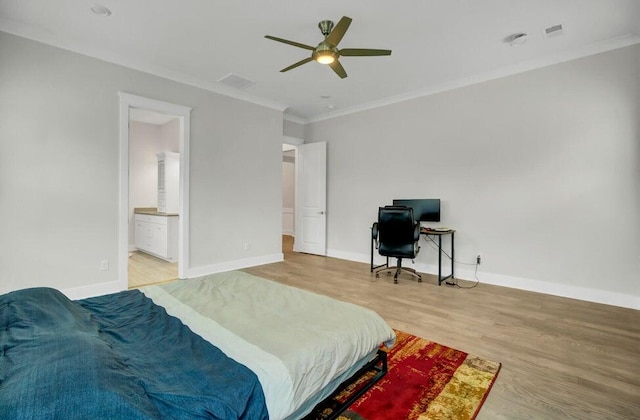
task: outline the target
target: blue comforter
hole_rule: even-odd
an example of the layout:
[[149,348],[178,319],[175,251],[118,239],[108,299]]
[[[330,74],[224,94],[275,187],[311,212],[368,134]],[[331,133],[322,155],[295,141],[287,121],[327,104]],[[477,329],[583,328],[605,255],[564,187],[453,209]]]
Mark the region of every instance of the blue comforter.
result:
[[201,418],[224,419],[268,419],[263,392],[255,374],[247,368],[227,357],[137,290],[128,291],[72,302],[55,289],[35,288],[17,291],[0,296],[0,418],[31,419],[101,419],[184,419]]

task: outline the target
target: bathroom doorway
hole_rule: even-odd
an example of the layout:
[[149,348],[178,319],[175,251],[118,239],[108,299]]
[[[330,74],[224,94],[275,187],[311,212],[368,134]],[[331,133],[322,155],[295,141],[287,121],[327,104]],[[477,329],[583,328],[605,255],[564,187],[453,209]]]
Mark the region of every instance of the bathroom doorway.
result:
[[[129,288],[130,262],[133,279],[131,287],[137,287],[142,284],[158,283],[177,278],[186,278],[188,257],[189,173],[190,116],[191,108],[120,92],[120,121],[119,125],[120,151],[119,238],[119,287],[123,290]],[[138,144],[137,136],[144,138],[149,143],[153,137],[160,143],[162,150],[152,150],[149,144]],[[137,153],[145,149],[145,157],[139,160]],[[134,270],[142,273],[142,280],[135,277]],[[174,171],[170,176],[169,167]],[[177,149],[174,143],[177,137]],[[146,235],[139,235],[146,230]],[[142,249],[146,252],[138,254]]]

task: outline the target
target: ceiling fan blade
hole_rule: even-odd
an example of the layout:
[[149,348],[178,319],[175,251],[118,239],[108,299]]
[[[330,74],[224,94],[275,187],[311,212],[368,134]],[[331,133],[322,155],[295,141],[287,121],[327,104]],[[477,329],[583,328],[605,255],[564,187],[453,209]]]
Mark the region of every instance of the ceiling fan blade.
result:
[[338,60],[336,60],[329,64],[329,65],[339,77],[343,79],[347,77],[347,74],[345,70],[341,64]]
[[345,34],[351,23],[352,19],[348,17],[343,16],[327,37],[325,41],[336,47]]
[[279,42],[287,44],[301,48],[309,50],[314,50],[315,47],[293,41],[288,40],[268,35],[265,35],[265,38]]
[[281,72],[285,72],[302,65],[307,63],[314,60],[313,59],[312,57],[307,57],[309,58],[304,59],[289,66],[279,71]]
[[391,55],[392,50],[374,49],[360,49],[348,48],[346,49],[341,49],[339,52],[341,56],[386,56]]

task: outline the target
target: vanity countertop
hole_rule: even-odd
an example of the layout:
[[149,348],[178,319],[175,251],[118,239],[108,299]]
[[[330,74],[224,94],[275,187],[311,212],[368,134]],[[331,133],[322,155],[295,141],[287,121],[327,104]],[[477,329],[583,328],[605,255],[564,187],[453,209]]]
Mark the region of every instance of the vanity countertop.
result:
[[157,208],[134,208],[134,213],[136,214],[140,214],[158,216],[172,217],[173,216],[179,216],[179,214],[177,213],[161,213],[157,211]]

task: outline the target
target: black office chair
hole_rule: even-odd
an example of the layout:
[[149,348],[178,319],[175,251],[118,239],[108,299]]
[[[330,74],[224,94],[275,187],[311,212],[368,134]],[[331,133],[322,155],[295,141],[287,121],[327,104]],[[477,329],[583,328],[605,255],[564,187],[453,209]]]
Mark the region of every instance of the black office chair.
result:
[[387,206],[379,208],[378,217],[378,222],[374,223],[372,230],[372,236],[375,241],[379,254],[383,256],[397,258],[397,267],[391,267],[385,266],[376,270],[376,277],[379,277],[380,272],[385,271],[389,273],[395,270],[394,281],[397,285],[399,273],[405,272],[417,278],[418,282],[422,281],[421,275],[411,268],[406,267],[402,267],[402,258],[414,259],[419,251],[420,224],[414,220],[412,208],[400,206]]

